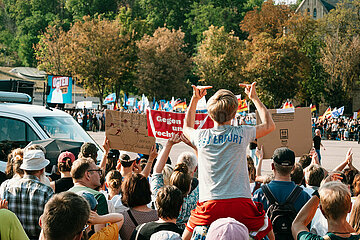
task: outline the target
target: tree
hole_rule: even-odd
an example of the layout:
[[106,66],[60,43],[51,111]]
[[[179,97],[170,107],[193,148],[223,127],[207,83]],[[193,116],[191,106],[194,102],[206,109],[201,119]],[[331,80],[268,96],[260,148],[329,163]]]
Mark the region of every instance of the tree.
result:
[[204,39],[198,48],[198,52],[194,59],[194,62],[196,66],[196,73],[204,85],[210,85],[214,87],[209,92],[210,94],[222,88],[229,89],[237,94],[241,90],[238,84],[243,80],[242,71],[245,65],[244,57],[242,53],[245,47],[243,42],[238,37],[234,36],[234,32],[227,33],[223,27],[219,27],[211,26],[208,30],[204,32]]
[[128,34],[122,34],[122,26],[116,21],[112,21],[100,18],[92,19],[85,17],[83,22],[76,22],[68,33],[69,41],[69,46],[66,51],[66,57],[67,65],[71,71],[80,81],[90,93],[93,93],[98,96],[102,105],[105,90],[120,79],[125,79],[121,76],[127,74],[128,68],[131,63],[128,59],[129,47],[130,38]]
[[49,73],[56,75],[64,75],[66,76],[71,74],[71,66],[69,66],[69,62],[67,59],[69,44],[69,40],[67,34],[59,27],[55,25],[50,25],[46,30],[40,37],[40,40],[35,49],[35,54],[37,61],[39,69],[44,70]]
[[309,61],[310,66],[308,74],[300,82],[300,88],[296,98],[306,106],[307,106],[311,103],[319,103],[323,101],[328,75],[325,71],[321,62],[321,50],[324,44],[323,43],[322,37],[319,33],[319,22],[315,20],[308,15],[294,14],[289,20],[287,26],[287,32],[294,37],[299,47],[299,51],[305,55]]
[[279,107],[287,99],[291,99],[295,97],[299,88],[300,81],[306,76],[308,69],[308,65],[307,58],[300,52],[294,37],[287,35],[274,39],[273,36],[268,33],[262,33],[253,38],[252,42],[247,42],[247,53],[249,61],[246,67],[246,75],[249,82],[258,81],[259,91],[259,95],[266,105],[270,107]]
[[85,16],[92,16],[92,17],[96,15],[107,14],[114,15],[117,11],[118,5],[118,1],[116,0],[67,0],[65,3],[65,7],[71,14],[74,20],[80,20]]
[[190,9],[192,1],[190,0],[184,0],[180,1],[176,0],[165,0],[167,1],[159,0],[139,0],[138,3],[141,8],[143,13],[142,17],[146,19],[156,29],[159,27],[163,27],[165,26],[170,29],[179,29],[183,26],[185,19],[185,15]]
[[360,43],[359,39],[360,29],[360,21],[359,17],[360,5],[360,0],[350,1],[344,0],[338,4],[336,9],[332,11],[320,21],[324,42],[324,46],[321,51],[322,57],[321,62],[325,70],[329,75],[325,97],[326,101],[333,106],[347,105],[351,105],[352,93],[355,85],[359,83],[360,69]]
[[184,40],[184,33],[179,30],[170,30],[166,28],[159,28],[154,32],[153,36],[145,35],[141,40],[137,42],[139,63],[138,64],[138,78],[136,85],[140,91],[147,93],[150,97],[165,98],[170,98],[173,96],[183,97],[188,95],[189,88],[186,85],[186,78],[190,70],[191,63],[190,59],[182,49],[185,47]]
[[284,28],[287,24],[288,19],[291,15],[291,11],[288,5],[275,5],[273,1],[271,0],[270,1],[266,1],[262,4],[261,9],[257,7],[253,10],[246,13],[244,19],[241,23],[241,30],[249,33],[249,39],[253,38],[257,35],[263,33],[268,33],[271,37],[275,38],[280,36],[283,34]]

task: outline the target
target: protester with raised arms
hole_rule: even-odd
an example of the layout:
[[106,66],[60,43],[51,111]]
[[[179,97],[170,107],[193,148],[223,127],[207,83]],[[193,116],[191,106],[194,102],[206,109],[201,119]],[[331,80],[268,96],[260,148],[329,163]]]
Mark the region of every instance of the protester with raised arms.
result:
[[191,233],[196,226],[201,225],[209,225],[218,218],[228,217],[232,217],[246,225],[253,234],[256,239],[260,239],[269,233],[270,239],[274,239],[271,229],[271,223],[267,218],[264,211],[251,200],[251,196],[246,157],[246,149],[250,142],[260,138],[270,133],[276,128],[270,114],[257,96],[255,82],[251,84],[240,84],[240,86],[245,87],[245,92],[255,105],[259,113],[262,124],[255,126],[231,126],[231,121],[235,116],[238,106],[238,102],[235,96],[231,91],[222,89],[218,91],[208,100],[207,107],[209,115],[214,122],[214,128],[195,130],[194,125],[197,104],[211,86],[201,87],[193,86],[193,95],[185,118],[184,127],[184,134],[198,150],[199,190],[199,202],[196,208],[192,212],[183,235],[183,239],[190,239]]

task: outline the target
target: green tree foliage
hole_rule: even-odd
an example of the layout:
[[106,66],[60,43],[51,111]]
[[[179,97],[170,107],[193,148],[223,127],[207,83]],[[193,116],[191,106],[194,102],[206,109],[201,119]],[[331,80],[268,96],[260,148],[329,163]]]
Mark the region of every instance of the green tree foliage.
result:
[[118,5],[118,1],[116,0],[67,0],[65,3],[65,9],[70,12],[70,13],[75,20],[80,20],[85,16],[93,16],[101,14],[110,14],[115,15],[117,11]]
[[191,63],[190,59],[183,50],[185,46],[184,41],[184,33],[179,30],[169,30],[165,28],[159,28],[154,32],[153,36],[145,35],[140,41],[136,42],[139,49],[138,54],[139,59],[138,68],[138,78],[136,85],[140,92],[147,93],[150,97],[163,98],[171,98],[172,96],[176,96],[180,97],[188,95],[189,87],[186,86],[186,78],[189,73]]
[[235,93],[239,93],[240,91],[239,83],[243,80],[242,69],[245,65],[243,55],[242,53],[245,47],[244,43],[235,36],[233,32],[227,33],[223,27],[219,28],[212,25],[208,30],[204,32],[204,39],[198,47],[198,52],[194,59],[194,62],[196,66],[196,73],[203,85],[210,85],[214,87],[210,90],[208,90],[210,94],[220,89],[229,89]]
[[182,27],[184,23],[185,19],[185,14],[189,11],[192,0],[184,0],[180,1],[176,0],[165,0],[167,1],[159,0],[139,0],[138,3],[142,11],[142,16],[156,29],[159,27],[163,27],[165,26],[170,29],[178,29]]
[[306,76],[308,69],[307,59],[304,56],[299,50],[295,40],[292,36],[284,36],[273,39],[273,36],[268,33],[262,33],[254,37],[251,42],[247,42],[247,50],[250,59],[246,67],[246,75],[249,82],[257,81],[260,91],[259,95],[268,107],[280,107],[283,102],[287,99],[291,99],[295,97],[300,87],[300,81]]
[[309,15],[295,14],[289,20],[287,26],[288,33],[295,37],[297,43],[299,47],[301,52],[308,58],[310,66],[308,74],[305,78],[300,81],[300,87],[299,91],[297,95],[297,100],[301,102],[307,106],[311,103],[319,103],[323,100],[326,87],[326,83],[328,76],[323,67],[320,61],[321,59],[321,50],[323,46],[322,38],[319,32],[319,22],[313,19]]
[[360,21],[359,17],[360,5],[360,0],[350,1],[345,0],[337,5],[337,8],[331,12],[321,20],[321,24],[324,38],[324,46],[321,52],[322,54],[321,62],[325,70],[329,75],[325,97],[326,101],[333,106],[339,106],[344,103],[350,103],[352,98],[352,91],[357,82],[359,84],[360,67],[360,43],[359,39],[360,29]]
[[40,36],[40,40],[35,49],[35,53],[38,64],[38,68],[52,74],[57,75],[71,75],[71,66],[69,66],[69,61],[67,60],[67,56],[69,53],[69,45],[70,43],[67,34],[59,27],[55,25],[48,27],[44,33],[44,34]]

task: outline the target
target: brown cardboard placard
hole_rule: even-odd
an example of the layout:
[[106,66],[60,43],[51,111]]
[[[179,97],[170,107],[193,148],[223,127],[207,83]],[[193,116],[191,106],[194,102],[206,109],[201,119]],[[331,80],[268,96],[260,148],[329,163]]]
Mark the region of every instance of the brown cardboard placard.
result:
[[[296,157],[302,156],[304,154],[309,152],[312,146],[311,116],[311,112],[309,107],[305,107],[301,108],[296,108],[294,112],[280,113],[288,110],[276,109],[269,109],[276,126],[275,130],[269,134],[257,140],[258,146],[264,145],[264,159],[270,159],[272,156],[275,149],[281,147],[287,147],[295,152]],[[261,123],[257,110],[256,113],[257,124]]]
[[111,149],[115,149],[133,152],[143,154],[149,154],[152,146],[154,146],[155,142],[155,137],[148,137],[147,122],[146,115],[142,114],[122,112],[111,110],[105,110],[105,135],[109,140]]

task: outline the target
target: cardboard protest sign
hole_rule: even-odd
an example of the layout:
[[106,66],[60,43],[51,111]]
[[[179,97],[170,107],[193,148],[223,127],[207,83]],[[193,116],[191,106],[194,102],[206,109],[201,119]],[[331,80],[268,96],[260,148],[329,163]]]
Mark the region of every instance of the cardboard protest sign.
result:
[[111,110],[105,110],[105,133],[110,142],[110,148],[115,149],[133,152],[143,154],[149,154],[152,146],[155,144],[155,137],[149,137],[147,129],[146,116],[141,114],[133,113],[122,112]]
[[[177,113],[161,111],[151,110],[147,110],[148,135],[153,136],[159,138],[163,138],[167,139],[177,133],[182,133],[185,115],[184,113]],[[195,123],[195,129],[202,129],[213,128],[214,124],[211,118],[206,114],[196,114]]]
[[[309,153],[312,146],[311,114],[310,107],[305,107],[303,108],[297,108],[293,110],[271,109],[269,110],[276,125],[276,129],[272,132],[266,136],[258,139],[258,146],[264,145],[264,158],[267,159],[271,158],[275,149],[281,147],[287,147],[295,152],[296,157],[302,156],[302,154]],[[261,123],[258,112],[256,112],[257,125]]]

